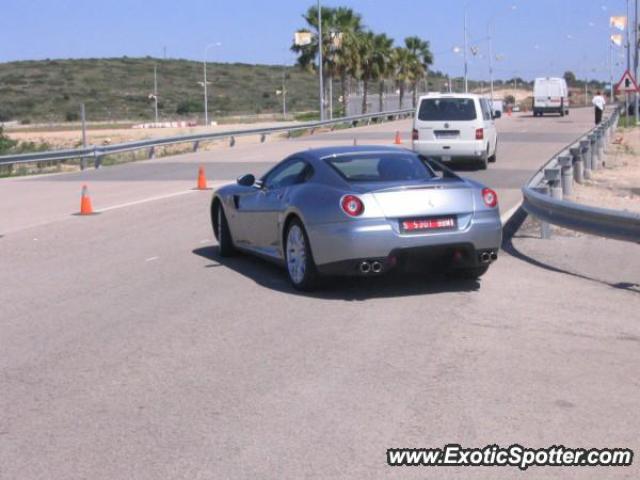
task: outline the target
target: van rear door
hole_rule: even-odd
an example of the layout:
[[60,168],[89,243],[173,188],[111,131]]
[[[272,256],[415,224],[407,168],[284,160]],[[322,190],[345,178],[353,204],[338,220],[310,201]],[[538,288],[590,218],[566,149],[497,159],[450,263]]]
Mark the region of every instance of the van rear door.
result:
[[467,141],[475,139],[475,133],[476,121],[479,117],[473,97],[453,97],[441,96],[439,97],[428,97],[422,99],[415,124],[415,128],[419,131],[419,140],[432,141],[450,141],[463,140]]

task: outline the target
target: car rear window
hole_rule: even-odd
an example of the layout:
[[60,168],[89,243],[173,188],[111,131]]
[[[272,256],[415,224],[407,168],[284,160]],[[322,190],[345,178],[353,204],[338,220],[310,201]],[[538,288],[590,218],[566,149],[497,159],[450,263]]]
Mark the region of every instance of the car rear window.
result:
[[350,182],[387,182],[413,180],[423,180],[433,178],[435,174],[418,155],[407,153],[380,153],[378,154],[359,154],[331,157],[325,160],[344,178]]
[[476,119],[476,112],[474,99],[470,98],[429,98],[422,100],[418,114],[418,119],[425,121],[466,121]]

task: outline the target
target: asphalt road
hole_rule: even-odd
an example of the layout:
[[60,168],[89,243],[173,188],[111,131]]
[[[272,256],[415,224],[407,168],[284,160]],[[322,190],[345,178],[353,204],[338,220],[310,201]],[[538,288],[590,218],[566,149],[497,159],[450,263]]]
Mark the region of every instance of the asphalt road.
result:
[[[67,218],[79,209],[79,196],[83,184],[87,184],[95,209],[102,210],[168,196],[186,194],[195,186],[198,166],[203,165],[214,186],[230,181],[245,173],[261,174],[276,162],[297,151],[329,144],[352,144],[354,139],[360,144],[392,144],[396,130],[401,131],[404,146],[409,146],[410,120],[317,134],[288,140],[269,139],[265,144],[256,144],[255,139],[240,139],[234,148],[221,143],[211,151],[168,157],[75,173],[0,179],[0,235]],[[590,128],[592,120],[590,109],[577,109],[568,117],[553,117],[535,118],[525,114],[502,118],[496,121],[500,135],[498,161],[483,172],[471,170],[462,173],[480,180],[498,191],[501,211],[508,211],[520,201],[520,188],[533,172],[554,153]]]
[[[529,446],[629,447],[639,451],[640,387],[636,370],[640,360],[640,246],[596,239],[558,238],[545,242],[535,238],[536,229],[523,230],[507,245],[499,260],[480,281],[451,281],[437,276],[387,277],[372,281],[341,280],[310,296],[292,291],[282,270],[246,256],[219,259],[208,220],[209,191],[181,194],[112,209],[88,218],[69,215],[59,195],[69,189],[75,207],[79,183],[89,181],[97,203],[106,207],[185,191],[193,182],[188,178],[173,180],[163,167],[191,173],[200,161],[221,165],[231,174],[234,159],[266,168],[274,156],[319,142],[315,137],[290,144],[284,142],[217,152],[139,163],[95,172],[0,182],[0,197],[23,184],[22,198],[34,208],[30,220],[1,216],[5,235],[0,240],[0,479],[434,478],[638,478],[639,468],[538,468],[524,472],[493,468],[392,468],[385,465],[387,447],[439,447],[452,442],[472,447],[517,443]],[[497,187],[503,202],[517,203],[517,187],[554,151],[588,127],[573,115],[569,119],[506,118],[498,163],[487,172],[466,172]],[[45,215],[30,201],[49,191]],[[117,179],[125,168],[142,176],[125,182]],[[370,127],[386,140],[394,126]]]

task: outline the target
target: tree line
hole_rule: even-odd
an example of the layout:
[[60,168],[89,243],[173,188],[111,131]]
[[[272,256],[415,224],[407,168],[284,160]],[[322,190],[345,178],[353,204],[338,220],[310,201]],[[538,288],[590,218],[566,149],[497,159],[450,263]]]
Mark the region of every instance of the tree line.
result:
[[[293,43],[290,49],[298,55],[297,62],[300,67],[317,72],[318,66],[316,60],[321,45],[323,57],[323,78],[326,90],[330,82],[337,78],[340,83],[342,110],[347,113],[349,83],[354,80],[362,82],[363,91],[362,104],[362,114],[367,113],[367,97],[372,85],[377,85],[381,111],[383,111],[383,93],[388,82],[392,82],[399,91],[399,102],[401,106],[407,87],[410,88],[414,108],[417,102],[417,93],[419,82],[426,78],[429,68],[434,62],[429,42],[417,36],[410,36],[404,39],[404,45],[394,45],[394,40],[383,33],[376,33],[365,27],[360,14],[348,7],[321,7],[322,31],[322,40],[318,42],[318,8],[312,5],[303,16],[306,25],[298,31],[311,33],[310,43],[303,45]],[[324,99],[328,97],[325,90]]]

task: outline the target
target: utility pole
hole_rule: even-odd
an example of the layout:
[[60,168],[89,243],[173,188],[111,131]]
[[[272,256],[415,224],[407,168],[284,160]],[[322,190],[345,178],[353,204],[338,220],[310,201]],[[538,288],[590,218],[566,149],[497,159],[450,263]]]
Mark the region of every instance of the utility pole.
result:
[[286,120],[287,111],[286,110],[286,65],[285,65],[283,70],[282,85],[283,109],[283,119]]
[[464,12],[464,85],[465,93],[468,93],[468,73],[467,52],[468,45],[467,34],[467,6],[465,3]]
[[586,107],[589,105],[588,98],[588,81],[586,77],[585,80],[585,105]]
[[[627,71],[631,71],[630,52],[630,36],[629,27],[630,23],[629,12],[629,0],[626,0],[626,43],[627,65]],[[628,92],[625,92],[625,112],[626,124],[628,127],[628,119],[629,109],[628,111],[629,103],[629,96]]]
[[[85,105],[84,103],[81,103],[80,108],[81,123],[82,133],[82,142],[83,148],[87,148],[86,126]],[[81,170],[84,170],[86,166],[86,158],[83,157],[80,164]]]
[[610,100],[609,98],[610,103],[612,103],[614,98],[613,95],[613,75],[612,71],[613,65],[613,45],[611,40],[609,40],[609,84]]
[[[634,34],[633,38],[634,44],[634,67],[633,74],[637,83],[638,73],[638,0],[635,0],[635,4],[634,27]],[[638,110],[639,104],[639,99],[638,92],[635,92],[635,105],[634,109],[636,126],[639,122],[639,114]]]
[[209,48],[221,46],[220,42],[208,44],[205,48],[203,63],[203,83],[202,83],[204,91],[204,108],[205,122],[205,126],[209,126],[208,105],[208,91],[207,84],[208,86],[207,77],[207,56]]
[[322,122],[325,118],[324,109],[324,95],[323,72],[323,51],[322,20],[321,5],[320,0],[317,0],[318,20],[318,39],[319,61],[319,90],[320,112],[320,119]]
[[489,25],[489,34],[488,38],[489,46],[489,63],[490,85],[490,100],[491,108],[493,109],[494,86],[493,81],[493,59],[492,36],[492,22]]
[[155,118],[155,122],[157,125],[158,121],[158,101],[157,80],[157,65],[154,65],[154,92],[153,96],[154,96]]

